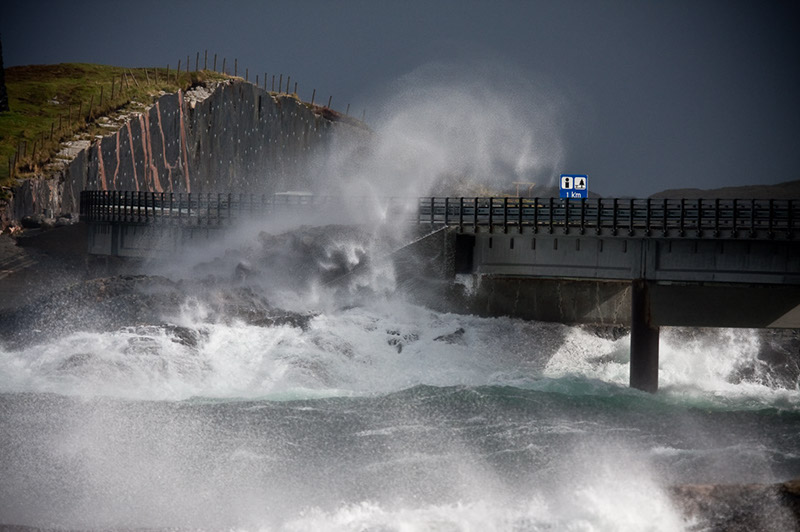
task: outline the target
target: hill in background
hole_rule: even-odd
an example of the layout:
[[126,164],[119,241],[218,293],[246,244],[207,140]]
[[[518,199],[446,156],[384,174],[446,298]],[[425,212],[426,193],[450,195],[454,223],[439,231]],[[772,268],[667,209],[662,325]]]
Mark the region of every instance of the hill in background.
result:
[[704,198],[737,199],[800,199],[800,179],[772,185],[759,185],[728,187],[704,190],[695,188],[681,189],[670,189],[652,195],[651,198],[685,198],[689,199]]

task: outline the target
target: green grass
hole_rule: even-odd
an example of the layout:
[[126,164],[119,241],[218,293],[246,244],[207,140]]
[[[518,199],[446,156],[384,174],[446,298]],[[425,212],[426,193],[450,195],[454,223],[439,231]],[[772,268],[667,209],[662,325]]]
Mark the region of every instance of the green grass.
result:
[[[168,79],[166,68],[128,68],[89,64],[61,64],[12,67],[4,70],[11,112],[0,113],[0,186],[10,186],[14,180],[33,176],[58,153],[60,142],[82,133],[91,135],[98,131],[95,119],[136,102],[149,104],[162,93],[171,93],[204,81],[230,78],[212,71],[182,72],[177,76],[175,69],[170,69]],[[11,178],[9,162],[12,157],[16,159]],[[127,75],[128,84],[122,82],[122,75]]]

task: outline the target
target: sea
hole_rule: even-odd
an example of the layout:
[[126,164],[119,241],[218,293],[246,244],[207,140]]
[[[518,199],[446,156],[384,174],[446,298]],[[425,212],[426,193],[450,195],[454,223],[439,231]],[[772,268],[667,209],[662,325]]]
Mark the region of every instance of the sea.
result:
[[[148,322],[134,320],[100,328],[76,309],[70,328],[35,329],[32,342],[0,341],[0,524],[62,530],[457,531],[656,531],[703,530],[703,526],[680,512],[668,491],[670,486],[695,483],[772,483],[800,477],[800,389],[758,357],[764,340],[755,329],[661,329],[658,394],[629,389],[629,337],[588,327],[442,312],[422,306],[392,284],[391,272],[375,267],[355,285],[315,283],[248,283],[247,274],[259,267],[239,260],[230,282],[180,284],[172,305]],[[255,321],[214,302],[241,289],[242,285],[301,319]],[[326,258],[359,263],[367,252],[342,243]],[[160,272],[177,284],[195,267]],[[215,268],[229,272],[226,260],[206,260],[202,276]],[[285,275],[267,268],[261,280]],[[294,250],[309,239],[280,244]],[[289,261],[270,268],[298,269]],[[331,267],[316,254],[318,267]],[[122,297],[118,305],[137,304]]]

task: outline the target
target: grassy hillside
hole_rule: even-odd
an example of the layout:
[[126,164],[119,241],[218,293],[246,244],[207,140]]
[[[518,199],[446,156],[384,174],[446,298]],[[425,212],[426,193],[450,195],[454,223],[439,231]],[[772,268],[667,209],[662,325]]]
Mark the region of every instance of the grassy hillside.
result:
[[128,68],[88,64],[58,64],[6,68],[5,74],[11,111],[0,115],[0,186],[9,186],[15,178],[29,177],[49,162],[58,151],[60,142],[80,134],[93,135],[97,128],[94,119],[135,103],[149,104],[158,95],[186,88],[198,82],[229,77],[212,71],[180,72],[163,68]]

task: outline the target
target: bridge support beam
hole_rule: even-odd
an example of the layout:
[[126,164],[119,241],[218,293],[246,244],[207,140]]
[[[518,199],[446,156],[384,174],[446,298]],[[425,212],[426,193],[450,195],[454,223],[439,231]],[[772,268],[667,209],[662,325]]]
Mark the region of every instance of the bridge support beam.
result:
[[631,294],[631,330],[630,353],[630,387],[653,393],[657,392],[658,386],[659,338],[659,327],[651,324],[650,297],[647,282],[642,279],[633,280]]

